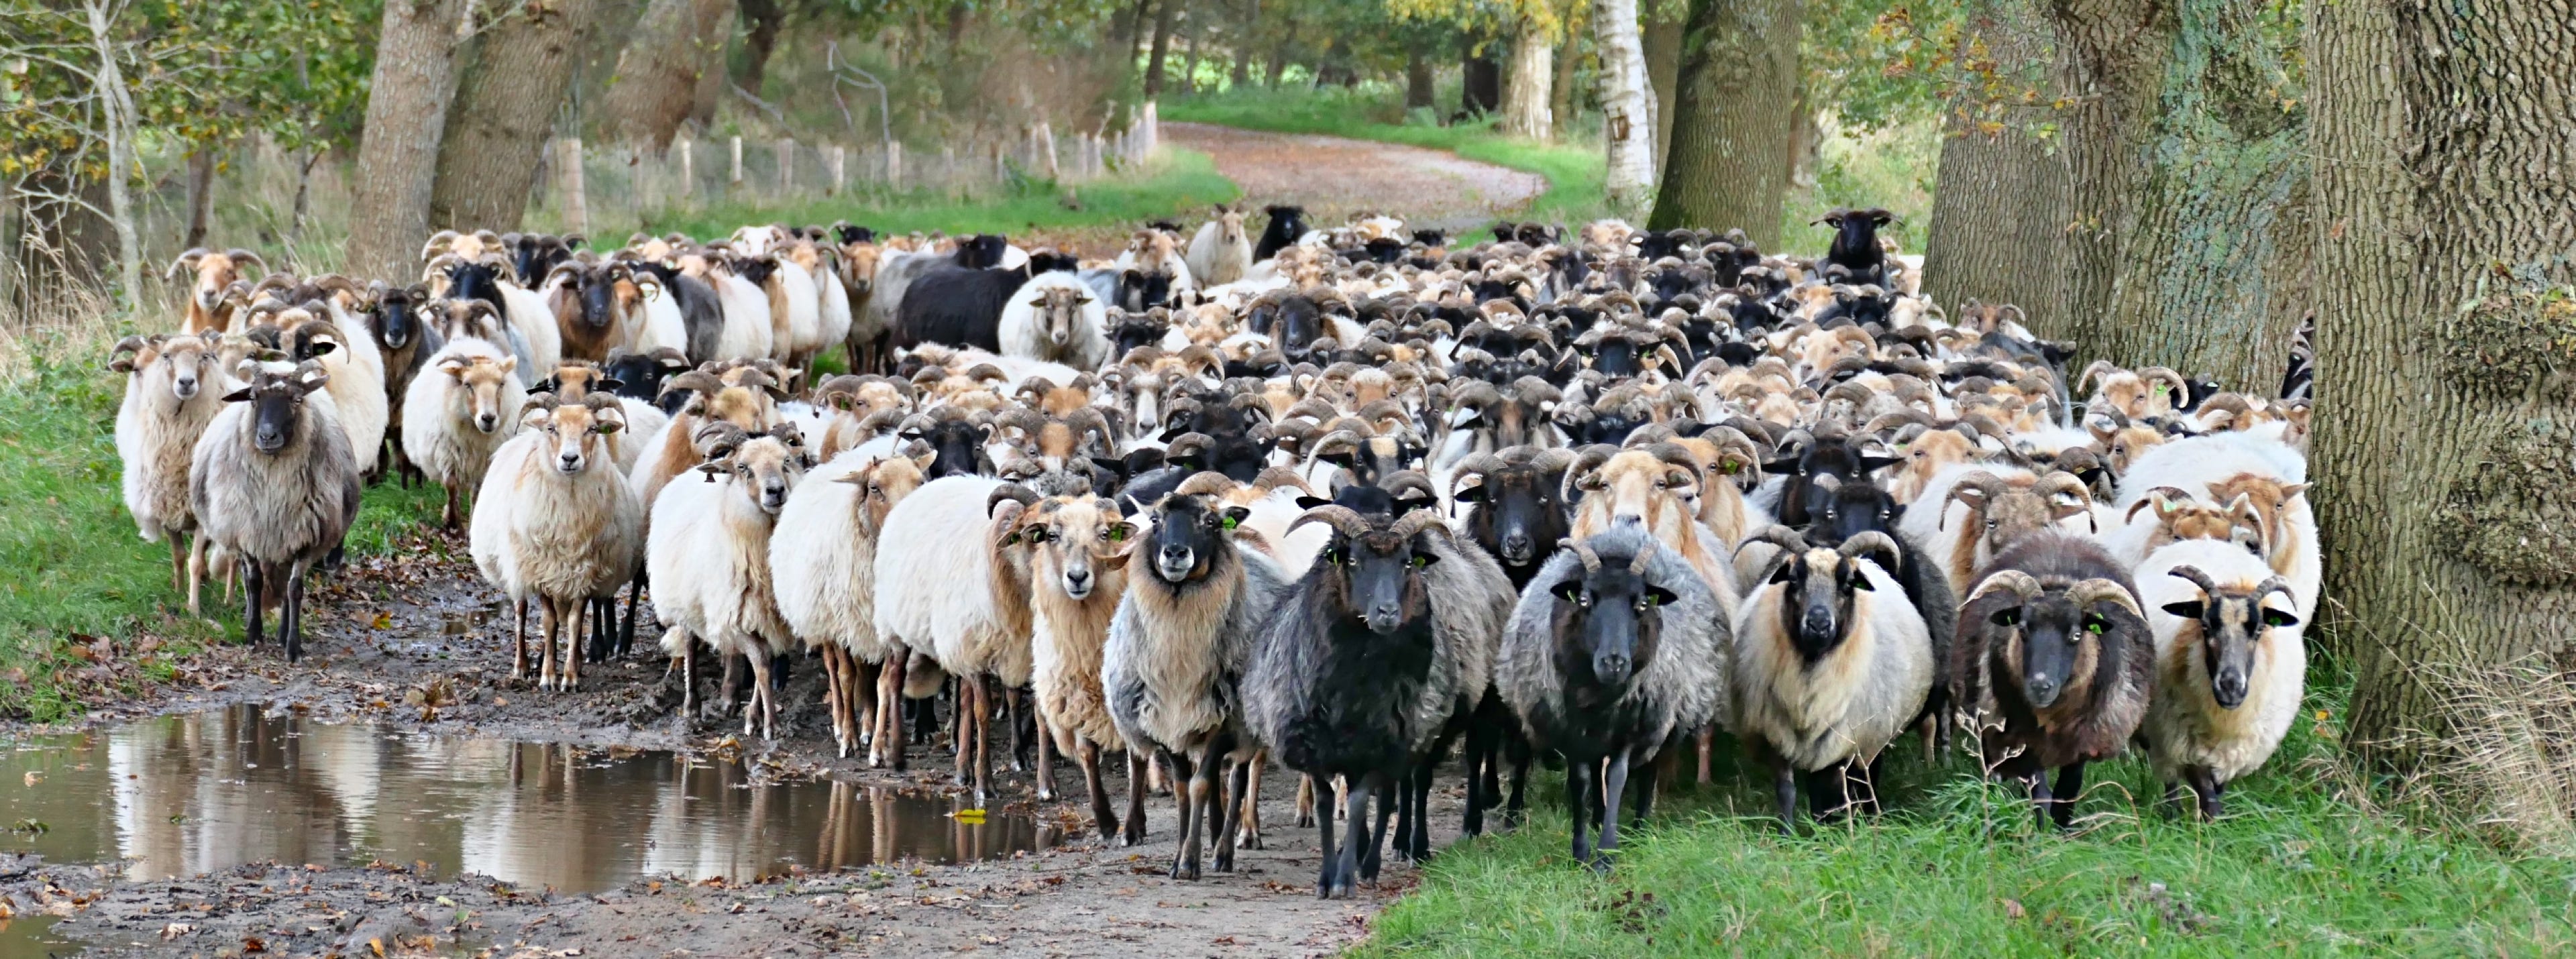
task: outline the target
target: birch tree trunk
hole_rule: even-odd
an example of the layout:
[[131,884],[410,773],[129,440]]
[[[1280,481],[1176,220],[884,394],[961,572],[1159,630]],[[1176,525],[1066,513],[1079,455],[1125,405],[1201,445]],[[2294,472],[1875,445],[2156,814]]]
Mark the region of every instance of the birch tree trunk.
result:
[[1600,96],[1605,116],[1605,200],[1615,214],[1634,219],[1644,219],[1655,205],[1654,130],[1636,0],[1599,0],[1594,11],[1597,49],[1600,61]]
[[357,277],[402,280],[415,273],[418,248],[427,235],[436,161],[455,87],[455,56],[468,5],[463,0],[391,0],[385,6],[363,136],[358,153],[350,206],[355,210],[343,269]]
[[432,228],[516,230],[520,225],[548,135],[578,66],[578,53],[597,22],[600,0],[533,0],[523,12],[491,28],[476,39],[439,145],[429,221]]
[[88,0],[86,11],[97,59],[96,96],[109,152],[106,187],[110,203],[110,218],[118,248],[118,280],[120,304],[130,314],[140,306],[143,276],[141,243],[135,222],[136,210],[128,185],[134,174],[134,108],[122,72],[104,0]]
[[2412,759],[2404,733],[2442,734],[2434,667],[2503,665],[2525,655],[2564,654],[2576,633],[2576,410],[2567,371],[2576,366],[2576,310],[2536,292],[2576,282],[2576,225],[2567,104],[2576,101],[2576,75],[2564,67],[2567,8],[2538,0],[2480,0],[2445,6],[2388,0],[2347,0],[2309,7],[2305,51],[2313,72],[2310,150],[2315,216],[2317,293],[2319,359],[2312,470],[2326,554],[2325,623],[2357,672],[2349,739],[2387,761]]
[[1546,32],[1526,22],[1514,39],[1503,104],[1503,131],[1508,134],[1535,139],[1546,139],[1554,128],[1548,100],[1553,74],[1553,42]]
[[1778,249],[1792,145],[1793,102],[1798,76],[1798,50],[1803,23],[1799,0],[1695,0],[1687,29],[1683,65],[1676,84],[1672,144],[1651,226],[1661,229],[1683,226],[1717,229],[1742,228],[1764,249]]

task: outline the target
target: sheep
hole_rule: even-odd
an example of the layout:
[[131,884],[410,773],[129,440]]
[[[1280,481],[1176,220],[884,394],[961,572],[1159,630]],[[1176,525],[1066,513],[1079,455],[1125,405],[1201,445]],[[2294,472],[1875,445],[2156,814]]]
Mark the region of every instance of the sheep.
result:
[[697,469],[704,481],[672,483],[652,505],[646,552],[656,618],[667,626],[659,645],[681,665],[684,717],[695,713],[695,646],[700,640],[720,655],[747,657],[753,676],[752,700],[745,707],[743,734],[774,738],[775,690],[769,676],[771,659],[792,636],[780,617],[772,587],[769,543],[778,514],[807,468],[794,427],[786,424],[754,436],[727,422],[700,427],[697,441],[713,455]]
[[904,294],[892,328],[892,343],[899,348],[932,343],[1000,352],[999,325],[1005,309],[1020,288],[1034,277],[1050,272],[1066,272],[1076,286],[1079,280],[1069,274],[1076,262],[1071,258],[1041,252],[1019,268],[980,269],[954,266],[936,266],[915,276]]
[[[2145,491],[2144,497],[2128,507],[2121,526],[2103,535],[2104,545],[2124,564],[2133,568],[2151,554],[2177,541],[2212,540],[2229,543],[2251,556],[2266,557],[2270,549],[2264,538],[2264,521],[2250,495],[2239,494],[2223,505],[2197,500],[2178,488],[2161,487]],[[2150,512],[2148,522],[2137,522],[2139,512]]]
[[[1922,496],[1908,506],[1897,527],[1904,536],[1921,546],[1948,578],[1954,595],[1965,595],[1974,578],[1999,552],[2023,537],[2081,517],[2091,533],[2094,513],[2089,490],[2079,477],[2058,471],[2034,479],[2028,471],[1968,464],[1935,477]],[[1963,507],[1956,512],[1948,509],[1953,500]]]
[[1955,715],[1948,697],[1950,678],[1945,671],[1950,663],[1956,622],[1956,599],[1945,576],[1921,544],[1896,529],[1897,505],[1888,493],[1867,482],[1843,483],[1830,477],[1818,478],[1834,496],[1816,516],[1806,535],[1812,544],[1832,548],[1865,531],[1887,535],[1900,553],[1897,565],[1888,570],[1900,584],[1926,627],[1936,675],[1924,708],[1936,754],[1948,750]]
[[1244,229],[1245,213],[1238,209],[1221,206],[1215,208],[1212,220],[1197,230],[1184,257],[1194,281],[1200,286],[1215,286],[1239,281],[1253,259],[1253,247]]
[[[1618,842],[1618,803],[1632,769],[1648,777],[1638,791],[1640,814],[1653,796],[1654,758],[1668,742],[1707,725],[1722,710],[1726,652],[1732,630],[1697,571],[1641,528],[1621,526],[1580,542],[1568,540],[1521,589],[1493,667],[1497,692],[1524,726],[1535,748],[1555,750],[1567,760],[1575,861],[1604,869]],[[1586,844],[1586,831],[1597,819],[1602,830],[1598,851]],[[1595,788],[1595,775],[1603,775],[1606,793]]]
[[[631,474],[645,447],[644,438],[657,436],[668,424],[669,416],[650,402],[622,392],[626,383],[606,366],[582,360],[567,360],[531,388],[531,393],[551,393],[563,402],[583,402],[595,394],[613,401],[620,409],[621,427],[604,435],[614,464],[621,478]],[[656,358],[647,357],[643,365],[627,364],[629,370],[653,370],[668,369]],[[676,351],[670,351],[670,362],[677,364]],[[658,394],[658,383],[646,395]],[[612,350],[612,359],[621,356]]]
[[776,352],[775,317],[767,294],[757,278],[774,267],[774,261],[764,268],[761,261],[748,259],[710,268],[707,279],[721,308],[722,323],[711,357],[701,357],[692,349],[693,359],[747,360],[773,357]]
[[1078,370],[1097,370],[1110,360],[1106,307],[1073,273],[1058,271],[1035,276],[1013,293],[999,315],[996,337],[1002,355],[1063,363]]
[[230,332],[235,307],[226,294],[235,283],[248,278],[241,272],[244,264],[254,264],[264,273],[269,269],[263,258],[251,251],[237,248],[219,252],[200,247],[190,249],[175,258],[165,273],[165,279],[173,279],[183,272],[194,273],[183,331],[195,337]]
[[2300,618],[2293,608],[2289,583],[2258,558],[2228,543],[2200,540],[2174,543],[2155,552],[2136,572],[2155,643],[2155,691],[2138,734],[2170,802],[2178,799],[2180,785],[2190,787],[2203,818],[2218,818],[2226,784],[2261,766],[2275,751],[2298,715],[2306,664]]
[[444,347],[445,339],[434,320],[438,310],[431,306],[426,286],[418,283],[406,288],[394,288],[379,281],[370,284],[367,303],[372,316],[368,326],[384,365],[388,416],[385,431],[392,459],[389,472],[399,473],[408,481],[416,471],[402,453],[401,440],[403,398],[431,357]]
[[374,474],[391,416],[380,355],[376,354],[371,333],[362,328],[352,333],[333,319],[301,307],[274,310],[273,315],[282,332],[281,344],[294,360],[318,360],[328,377],[326,392],[362,474]]
[[300,660],[304,573],[339,547],[360,506],[361,480],[345,434],[326,406],[307,402],[309,395],[326,387],[327,375],[318,363],[261,362],[242,371],[247,383],[222,398],[229,405],[210,422],[191,453],[188,502],[206,538],[242,557],[247,598],[246,640],[256,646],[263,636],[263,612],[274,597],[282,611],[278,630],[290,663]]
[[1269,261],[1282,250],[1293,246],[1312,229],[1305,220],[1306,212],[1301,206],[1273,205],[1264,209],[1267,220],[1264,231],[1252,252],[1252,262]]
[[[2244,494],[2262,523],[2266,559],[2289,582],[2298,616],[2313,620],[2322,579],[2321,545],[2312,507],[2304,493],[2308,490],[2305,455],[2279,438],[2249,432],[2231,432],[2182,439],[2160,445],[2141,454],[2122,477],[2115,510],[2129,510],[2160,486],[2215,503],[2229,503]],[[2131,527],[2147,521],[2133,517],[2127,521]]]
[[[612,394],[594,393],[581,400],[535,399],[521,421],[522,431],[496,452],[475,498],[476,523],[497,522],[505,542],[499,578],[509,591],[538,600],[541,609],[540,690],[578,689],[582,614],[634,579],[644,550],[643,507],[622,474],[616,471],[609,440],[625,426],[622,408]],[[523,633],[514,648],[512,680],[526,679],[527,647]],[[559,637],[564,646],[560,673],[554,654]]]
[[634,267],[658,280],[662,293],[648,298],[648,322],[632,345],[638,352],[667,346],[678,348],[694,363],[718,360],[727,327],[722,296],[707,282],[658,262],[638,261]]
[[[2051,529],[2021,538],[1987,564],[1959,609],[1953,701],[1979,709],[1982,753],[1993,773],[2028,784],[2040,828],[2070,826],[2086,763],[2115,757],[2139,726],[2153,692],[2155,643],[2127,571],[2101,546],[2077,534]],[[2053,790],[2046,776],[2050,769],[2061,769]]]
[[[949,476],[929,482],[888,511],[880,541],[908,545],[904,548],[877,550],[874,625],[885,641],[926,655],[959,681],[957,780],[974,788],[978,800],[991,795],[987,677],[999,678],[1008,690],[1027,685],[1031,672],[1027,550],[1008,548],[1020,511],[1038,495],[1024,487],[983,476]],[[890,712],[898,703],[886,690],[901,687],[902,671],[890,665],[880,679],[880,713]],[[898,748],[890,765],[902,769],[904,759]]]
[[494,451],[511,436],[517,425],[514,413],[524,405],[526,390],[516,374],[519,360],[480,338],[451,339],[430,361],[429,370],[414,380],[404,399],[402,443],[406,457],[447,493],[441,523],[453,530],[460,517],[459,498],[480,484]]
[[[1101,659],[1112,619],[1125,592],[1126,569],[1106,560],[1133,547],[1138,527],[1125,519],[1116,500],[1085,494],[1047,498],[1025,509],[1015,534],[1031,553],[1032,684],[1041,725],[1041,744],[1076,758],[1082,770],[1095,824],[1104,842],[1117,837],[1121,821],[1111,810],[1100,767],[1101,751],[1124,748],[1104,697],[1100,677]],[[1056,797],[1052,766],[1041,751],[1038,799],[1048,802]],[[1142,779],[1131,782],[1128,818],[1142,817]]]
[[1781,547],[1732,621],[1733,650],[1729,670],[1732,727],[1755,755],[1773,768],[1775,799],[1784,830],[1795,831],[1798,773],[1809,774],[1809,799],[1819,820],[1853,806],[1878,810],[1879,752],[1920,715],[1934,679],[1933,643],[1923,619],[1891,572],[1903,568],[1898,542],[1883,532],[1863,531],[1843,538],[1838,548],[1813,548],[1788,528],[1775,526],[1756,535]]
[[586,263],[574,260],[554,266],[541,285],[560,335],[562,357],[602,363],[612,351],[632,346],[635,333],[647,323],[647,293],[659,284],[648,277],[640,283],[631,264],[615,261]]
[[922,485],[930,454],[885,457],[854,450],[833,458],[809,472],[782,508],[770,545],[770,568],[779,611],[796,637],[824,650],[834,732],[841,757],[847,758],[866,741],[874,748],[901,748],[901,737],[878,728],[879,708],[875,700],[877,668],[906,652],[880,636],[873,623],[876,588],[875,558],[888,512]]
[[188,334],[164,334],[150,338],[128,337],[116,345],[110,369],[127,374],[126,390],[115,421],[114,436],[120,459],[122,497],[144,541],[168,541],[174,590],[184,590],[190,617],[200,616],[206,543],[190,504],[189,473],[194,447],[223,407],[218,357],[208,339]]
[[[1634,525],[1646,529],[1700,573],[1722,615],[1732,619],[1739,608],[1739,587],[1728,558],[1731,547],[1698,521],[1689,504],[1704,482],[1697,459],[1685,448],[1673,443],[1652,443],[1643,447],[1615,451],[1605,446],[1586,447],[1566,471],[1561,497],[1576,504],[1570,536],[1581,542],[1613,527]],[[1714,728],[1700,730],[1696,748],[1696,781],[1711,781]],[[1573,494],[1576,489],[1585,491],[1578,500]]]
[[649,442],[628,476],[649,510],[663,488],[704,459],[695,442],[699,431],[710,422],[727,422],[747,432],[763,432],[780,422],[778,403],[784,392],[759,369],[743,365],[720,373],[697,369],[669,379],[663,394],[686,394],[686,398],[656,439]]
[[772,345],[770,356],[799,371],[809,367],[812,359],[826,344],[821,331],[820,292],[809,269],[784,256],[775,254],[758,258],[756,270],[752,264],[739,264],[747,277],[758,283],[769,303],[772,326]]
[[[1222,505],[1218,497],[1233,485],[1219,474],[1194,474],[1150,507],[1150,529],[1125,555],[1130,561],[1141,554],[1149,564],[1144,574],[1130,576],[1104,644],[1101,679],[1113,721],[1130,752],[1131,778],[1142,776],[1142,758],[1160,749],[1171,757],[1176,776],[1190,782],[1190,798],[1182,803],[1181,842],[1170,871],[1175,878],[1196,879],[1207,806],[1227,765],[1245,763],[1257,748],[1242,724],[1240,679],[1250,664],[1253,635],[1286,587],[1275,564],[1235,535],[1249,508]],[[1122,843],[1132,846],[1144,839],[1142,816],[1131,816],[1121,832]]]
[[[1523,588],[1540,573],[1550,555],[1543,548],[1564,539],[1571,533],[1566,508],[1559,498],[1563,471],[1575,460],[1572,452],[1515,446],[1494,454],[1476,454],[1461,462],[1452,475],[1450,501],[1474,506],[1463,526],[1468,538],[1496,559],[1516,589]],[[1476,707],[1475,723],[1469,727],[1465,749],[1469,775],[1477,780],[1482,803],[1467,806],[1464,831],[1471,836],[1482,833],[1484,808],[1500,796],[1501,767],[1507,760],[1512,767],[1512,784],[1504,815],[1507,822],[1516,822],[1522,810],[1530,747],[1518,731],[1497,691],[1490,691]]]
[[[1315,779],[1318,804],[1330,810],[1332,776],[1347,777],[1352,835],[1335,857],[1330,814],[1321,815],[1323,865],[1317,885],[1319,897],[1349,896],[1356,880],[1375,881],[1390,804],[1403,804],[1416,859],[1427,853],[1424,800],[1438,746],[1455,717],[1472,710],[1490,687],[1492,660],[1513,591],[1498,565],[1478,550],[1461,550],[1436,510],[1365,516],[1347,505],[1312,507],[1296,523],[1326,523],[1334,532],[1319,561],[1279,598],[1254,635],[1251,666],[1242,680],[1244,724],[1289,767]],[[1231,837],[1245,787],[1240,770],[1226,794],[1228,818],[1217,842],[1216,870],[1231,871]],[[1362,838],[1371,793],[1379,816]]]

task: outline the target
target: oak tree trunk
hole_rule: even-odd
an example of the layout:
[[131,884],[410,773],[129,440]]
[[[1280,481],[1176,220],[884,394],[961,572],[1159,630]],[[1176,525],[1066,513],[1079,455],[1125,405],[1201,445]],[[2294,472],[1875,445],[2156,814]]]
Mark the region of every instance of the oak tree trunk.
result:
[[739,12],[745,27],[739,68],[733,72],[732,83],[756,95],[761,94],[767,62],[771,58],[786,18],[786,11],[779,0],[739,0]]
[[589,32],[595,28],[600,0],[541,0],[481,34],[472,45],[438,151],[429,222],[433,228],[517,230],[528,203],[540,157],[558,109],[564,101]]
[[359,277],[399,280],[414,274],[419,246],[427,235],[436,161],[456,83],[455,59],[466,10],[465,0],[392,0],[385,5],[364,128],[351,195],[351,208],[363,214],[353,217],[344,260],[344,271]]
[[1160,0],[1157,5],[1148,64],[1143,91],[1146,98],[1151,99],[1159,95],[1165,86],[1166,61],[1169,50],[1172,30],[1181,7],[1187,0]]
[[[1656,204],[1655,188],[1654,111],[1640,35],[1636,0],[1600,0],[1594,12],[1597,50],[1601,66],[1598,82],[1605,125],[1603,137],[1606,153],[1604,190],[1606,204],[1616,215],[1642,219]],[[1795,28],[1791,28],[1789,61],[1794,65]],[[1786,0],[1793,9],[1796,0]]]
[[656,151],[666,148],[681,126],[695,114],[710,67],[718,63],[734,9],[734,0],[651,0],[617,63],[614,79],[606,88],[603,107],[610,132],[629,142],[642,142]]
[[1583,33],[1581,16],[1568,16],[1562,44],[1554,56],[1554,69],[1549,92],[1550,112],[1555,124],[1555,136],[1561,139],[1571,135],[1577,109],[1574,100],[1576,75],[1579,63]]
[[1246,11],[1238,29],[1233,32],[1231,48],[1232,65],[1229,87],[1235,89],[1245,88],[1249,84],[1253,52],[1261,15],[1261,0],[1246,0]]
[[2065,242],[2069,249],[2064,324],[2049,331],[2092,351],[2109,328],[2110,303],[2148,167],[2144,151],[2158,116],[2164,77],[2179,26],[2173,0],[2048,0],[2046,6],[2057,53],[2057,84],[2071,104],[2063,113],[2063,147],[2067,154],[2071,186]]
[[2497,666],[2529,654],[2563,654],[2576,636],[2576,418],[2568,372],[2576,363],[2576,310],[2533,291],[2576,281],[2567,251],[2576,247],[2576,182],[2569,179],[2568,103],[2576,102],[2576,75],[2565,67],[2566,8],[2539,0],[2487,0],[2440,6],[2393,0],[2350,0],[2309,6],[2305,50],[2314,77],[2310,146],[2316,274],[2318,376],[2312,468],[2324,545],[2329,638],[2357,667],[2350,739],[2388,760],[2411,758],[2400,734],[2442,731],[2429,679],[2439,666]]
[[1552,40],[1545,32],[1525,23],[1513,40],[1511,61],[1504,94],[1502,131],[1509,134],[1536,139],[1545,139],[1554,128],[1548,102],[1554,51]]
[[211,208],[211,192],[215,169],[215,156],[210,148],[200,148],[190,152],[186,159],[186,185],[187,223],[181,246],[186,249],[205,245],[205,238],[208,231]]
[[1407,110],[1436,108],[1436,79],[1430,60],[1424,51],[1417,46],[1407,50],[1405,106]]
[[1802,10],[1798,0],[1694,0],[1686,31],[1683,63],[1676,82],[1672,143],[1651,225],[1659,229],[1685,226],[1714,229],[1743,228],[1764,250],[1778,249],[1791,146],[1792,103],[1797,82]]
[[[2041,106],[2019,106],[2011,95],[1990,116],[1978,101],[1955,101],[1945,110],[1944,135],[1928,231],[1923,289],[1936,302],[1954,311],[1971,300],[2020,306],[2043,335],[2058,335],[2064,326],[2068,252],[2065,241],[2072,178],[2064,153],[2034,135],[2039,126],[2056,118],[2041,95]],[[1993,0],[1970,12],[1959,42],[1962,55],[1979,46],[2007,72],[2022,64],[2049,64],[2054,57],[2047,27],[2027,0]],[[2054,87],[2045,67],[2007,78],[2015,86],[2045,93]]]
[[1647,19],[1640,36],[1653,98],[1655,121],[1655,169],[1666,169],[1676,97],[1676,86],[1682,62],[1687,6],[1670,0],[1645,0]]
[[1471,37],[1465,41],[1467,45],[1462,62],[1462,93],[1460,112],[1472,116],[1491,115],[1500,109],[1502,83],[1501,66],[1495,51],[1495,43],[1481,42]]

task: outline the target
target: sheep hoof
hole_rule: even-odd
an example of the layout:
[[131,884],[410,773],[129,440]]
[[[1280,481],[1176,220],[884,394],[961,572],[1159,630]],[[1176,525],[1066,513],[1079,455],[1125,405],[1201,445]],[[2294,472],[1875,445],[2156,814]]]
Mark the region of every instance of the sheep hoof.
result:
[[1239,849],[1261,850],[1265,848],[1260,835],[1256,832],[1247,830],[1238,834],[1235,847]]
[[1144,844],[1144,831],[1141,825],[1131,825],[1119,835],[1119,845],[1124,848],[1131,848]]
[[1350,876],[1344,875],[1334,881],[1331,894],[1328,898],[1339,898],[1346,899],[1353,898],[1355,894],[1355,884]]
[[1607,875],[1613,871],[1612,858],[1605,852],[1596,853],[1587,866],[1596,874]]
[[1231,848],[1220,846],[1214,857],[1213,870],[1220,873],[1230,873],[1234,871],[1234,862]]
[[1171,873],[1171,878],[1176,880],[1193,881],[1199,881],[1202,877],[1201,868],[1196,864],[1180,864],[1176,863]]
[[1310,813],[1300,813],[1295,820],[1294,827],[1303,829],[1316,827],[1315,817]]

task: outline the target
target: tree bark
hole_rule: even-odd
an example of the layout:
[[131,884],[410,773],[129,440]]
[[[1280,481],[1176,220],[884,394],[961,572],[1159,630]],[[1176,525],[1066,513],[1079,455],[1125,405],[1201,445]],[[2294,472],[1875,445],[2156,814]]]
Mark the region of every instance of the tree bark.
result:
[[1486,116],[1498,112],[1501,100],[1501,66],[1490,42],[1480,42],[1477,38],[1468,37],[1462,59],[1462,92],[1460,112],[1470,116]]
[[540,157],[578,65],[578,56],[603,4],[595,0],[538,0],[475,39],[439,146],[429,220],[431,228],[517,230],[529,199]]
[[1552,62],[1554,51],[1552,37],[1525,22],[1513,41],[1511,62],[1504,94],[1502,128],[1505,133],[1536,139],[1547,138],[1554,127],[1549,111],[1548,95],[1553,76]]
[[1555,127],[1554,136],[1561,139],[1571,135],[1577,112],[1574,99],[1576,75],[1579,63],[1584,21],[1582,8],[1589,4],[1579,0],[1568,16],[1562,44],[1556,52],[1549,93],[1550,111]]
[[1173,27],[1181,7],[1187,0],[1160,0],[1157,9],[1143,92],[1146,99],[1153,99],[1161,93],[1166,83],[1166,62]]
[[610,131],[623,140],[645,143],[656,152],[666,148],[683,123],[692,117],[702,96],[706,69],[720,56],[734,5],[733,0],[651,0],[620,58],[605,95],[604,110]]
[[[1943,141],[1928,232],[1923,291],[1952,310],[1969,301],[2020,306],[2036,331],[2055,336],[2064,328],[2071,173],[2064,153],[2035,137],[2035,129],[2055,116],[2046,106],[2003,105],[1992,119],[1964,100],[1945,109]],[[2000,66],[2052,62],[2049,30],[2027,0],[1990,0],[1971,12],[1960,40],[1960,54],[1981,45]],[[2049,86],[2045,76],[2031,76],[2020,81]]]
[[209,228],[211,205],[211,192],[216,162],[215,156],[211,148],[201,147],[186,155],[186,213],[187,221],[182,243],[183,248],[203,247]]
[[2072,104],[2064,113],[2063,144],[2072,177],[2065,242],[2069,248],[2065,322],[2055,334],[2078,343],[2089,354],[2108,334],[2111,298],[2147,169],[2143,148],[2151,137],[2179,24],[2173,0],[2047,0],[2045,5],[2055,38],[2058,84]]
[[1197,93],[1196,81],[1206,35],[1205,17],[1192,13],[1188,19],[1188,48],[1181,80],[1181,92],[1185,97]]
[[1683,55],[1687,6],[1675,0],[1644,0],[1647,19],[1641,39],[1652,96],[1655,120],[1655,170],[1667,170],[1676,95],[1676,87]]
[[756,95],[761,94],[767,64],[773,53],[787,14],[780,0],[738,0],[740,15],[746,28],[739,69],[732,72],[732,83]]
[[1686,226],[1715,229],[1742,228],[1764,249],[1778,248],[1791,145],[1791,104],[1797,82],[1802,13],[1798,0],[1695,0],[1687,29],[1683,65],[1677,79],[1671,150],[1651,224],[1658,229]]
[[[1605,118],[1605,201],[1614,214],[1641,219],[1655,206],[1654,123],[1653,106],[1640,35],[1636,0],[1600,0],[1595,10],[1596,46],[1600,61],[1599,91]],[[1796,39],[1793,26],[1788,57],[1794,67]],[[1783,0],[1794,10],[1796,0]]]
[[1405,107],[1408,112],[1417,109],[1436,109],[1436,79],[1430,60],[1423,49],[1417,46],[1408,49],[1407,54]]
[[1250,82],[1252,56],[1261,16],[1261,0],[1246,0],[1246,12],[1239,28],[1231,36],[1231,50],[1232,64],[1229,89],[1244,89]]
[[2314,75],[2310,148],[2315,234],[2316,287],[2318,371],[2312,470],[2323,533],[2329,641],[2357,665],[2349,741],[2399,765],[2413,757],[2410,733],[2442,734],[2434,677],[2440,667],[2502,665],[2529,654],[2563,654],[2576,636],[2576,492],[2568,451],[2576,441],[2576,412],[2566,371],[2576,365],[2576,314],[2531,292],[2576,281],[2566,250],[2576,247],[2576,183],[2568,179],[2567,103],[2576,102],[2576,78],[2564,66],[2565,9],[2535,0],[2428,5],[2392,0],[2351,0],[2309,7],[2304,50]]
[[353,218],[343,269],[357,277],[401,280],[414,274],[419,246],[427,234],[436,160],[456,82],[455,60],[466,7],[464,0],[393,0],[385,6],[364,129],[351,196],[351,208],[364,213]]
[[1288,10],[1283,37],[1272,48],[1264,81],[1266,86],[1275,89],[1280,84],[1289,64],[1290,51],[1296,40],[1299,25],[1295,16],[1296,10],[1292,5]]

